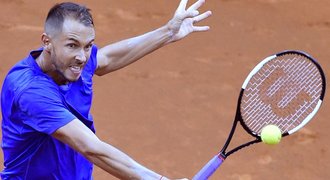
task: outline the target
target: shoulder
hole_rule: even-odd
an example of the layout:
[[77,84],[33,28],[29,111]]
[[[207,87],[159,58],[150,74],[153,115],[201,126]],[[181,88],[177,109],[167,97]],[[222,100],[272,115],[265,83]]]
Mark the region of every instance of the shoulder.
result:
[[12,89],[14,89],[27,86],[33,80],[37,77],[42,75],[41,69],[40,69],[32,55],[34,53],[39,52],[42,50],[39,50],[35,51],[31,51],[29,55],[25,58],[16,63],[9,71],[5,78],[3,85],[3,87],[8,87]]
[[94,46],[93,44],[91,52],[90,57],[84,69],[86,71],[89,73],[94,74],[95,71],[97,67],[97,56],[98,48],[95,44]]
[[36,72],[33,69],[27,68],[21,70],[13,71],[6,77],[4,84],[4,88],[11,91],[15,91],[19,92],[28,89],[38,90],[42,91],[49,90],[58,90],[58,87],[52,79],[48,76],[47,75]]
[[37,92],[39,91],[44,93],[46,89],[52,89],[54,92],[57,88],[58,89],[53,81],[46,75],[42,73],[33,64],[31,65],[28,58],[26,58],[16,64],[9,72],[5,78],[2,88],[2,97],[9,98],[14,98],[18,96],[20,94],[28,89],[32,89]]

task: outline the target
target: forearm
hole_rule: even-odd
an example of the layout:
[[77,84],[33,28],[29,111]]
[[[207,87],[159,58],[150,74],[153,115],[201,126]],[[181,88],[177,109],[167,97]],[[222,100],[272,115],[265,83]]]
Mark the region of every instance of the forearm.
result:
[[99,167],[120,179],[138,179],[136,180],[145,179],[153,179],[158,180],[162,176],[146,168],[139,164],[124,153],[110,145],[100,141],[98,146],[97,151],[87,152],[83,155],[93,163]]
[[160,175],[144,167],[136,162],[131,158],[127,155],[116,148],[98,139],[96,135],[89,129],[78,119],[75,119],[70,122],[64,126],[55,131],[52,136],[64,143],[67,144],[85,157],[94,164],[98,166],[113,175],[121,179],[156,179],[154,180],[160,179]]
[[105,60],[99,62],[105,64],[99,64],[99,67],[97,71],[97,75],[103,75],[113,71],[117,70],[126,66],[138,60],[146,55],[167,44],[171,42],[172,38],[172,33],[173,32],[169,31],[167,24],[155,30],[139,36],[118,42],[104,47],[99,50],[98,54],[98,58],[101,58]]

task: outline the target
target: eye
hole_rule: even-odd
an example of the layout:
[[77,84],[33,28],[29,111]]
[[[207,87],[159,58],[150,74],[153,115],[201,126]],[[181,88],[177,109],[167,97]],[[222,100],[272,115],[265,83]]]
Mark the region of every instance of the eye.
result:
[[77,46],[77,45],[73,43],[70,43],[66,45],[70,48],[76,48]]
[[85,48],[87,51],[90,50],[93,44],[90,44],[85,47]]

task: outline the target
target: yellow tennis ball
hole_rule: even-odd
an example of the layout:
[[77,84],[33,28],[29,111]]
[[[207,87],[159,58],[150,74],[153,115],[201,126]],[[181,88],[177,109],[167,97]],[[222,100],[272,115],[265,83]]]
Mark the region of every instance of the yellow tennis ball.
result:
[[275,125],[266,125],[266,126],[262,128],[261,133],[261,140],[266,144],[273,145],[277,144],[281,141],[282,135],[281,130]]

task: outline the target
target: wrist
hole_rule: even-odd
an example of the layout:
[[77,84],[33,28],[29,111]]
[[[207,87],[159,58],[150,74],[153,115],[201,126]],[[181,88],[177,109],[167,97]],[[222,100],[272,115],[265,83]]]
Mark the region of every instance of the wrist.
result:
[[165,44],[169,44],[170,43],[175,41],[173,41],[174,37],[174,33],[173,30],[172,30],[170,25],[168,24],[165,25],[160,28],[163,32],[165,35],[167,40],[166,40]]

